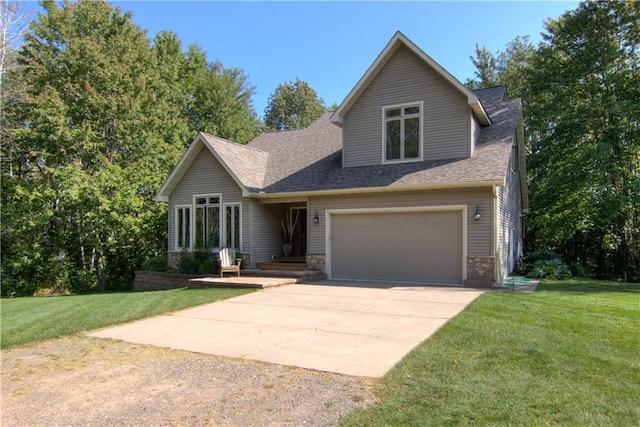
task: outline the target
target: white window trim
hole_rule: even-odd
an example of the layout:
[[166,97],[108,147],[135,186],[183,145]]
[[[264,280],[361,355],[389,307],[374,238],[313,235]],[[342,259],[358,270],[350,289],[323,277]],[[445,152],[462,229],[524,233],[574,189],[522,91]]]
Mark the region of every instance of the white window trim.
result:
[[[410,102],[399,104],[389,105],[383,106],[381,114],[382,118],[382,164],[390,164],[405,163],[418,162],[423,160],[423,149],[424,127],[424,101],[417,101],[415,102]],[[386,111],[391,109],[411,107],[412,106],[419,106],[420,110],[419,117],[419,124],[420,128],[419,139],[419,156],[415,158],[403,159],[405,158],[400,159],[386,160],[386,121],[387,123]]]
[[[193,209],[193,205],[185,204],[175,205],[174,216],[174,246],[176,251],[180,251],[184,249],[191,251],[192,249],[192,233]],[[189,235],[189,246],[185,248],[181,248],[179,240],[179,210],[189,208],[189,226],[187,230],[186,230]]]
[[[219,213],[218,225],[222,225],[223,217],[223,212],[222,193],[210,193],[208,194],[194,194],[192,197],[191,224],[191,228],[190,245],[192,250],[194,248],[195,238],[195,232],[196,230],[195,226],[196,212],[196,199],[201,198],[218,197],[219,201],[218,203],[220,208]],[[210,248],[213,250],[218,250],[221,248],[217,246]],[[218,232],[220,233],[223,231],[222,226]],[[222,235],[220,235],[221,239],[222,241]]]
[[234,202],[232,203],[224,203],[222,211],[223,220],[222,225],[222,241],[223,247],[230,247],[228,242],[226,241],[228,224],[227,223],[226,209],[229,207],[235,206],[239,207],[239,222],[238,226],[239,230],[239,247],[235,248],[237,250],[242,251],[243,242],[242,209],[242,203],[238,202]]

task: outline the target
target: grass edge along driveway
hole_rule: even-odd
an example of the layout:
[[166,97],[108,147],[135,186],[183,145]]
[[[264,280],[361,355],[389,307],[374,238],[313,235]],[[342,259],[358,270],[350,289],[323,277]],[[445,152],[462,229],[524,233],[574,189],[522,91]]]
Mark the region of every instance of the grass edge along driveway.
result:
[[199,289],[181,288],[172,290],[139,292],[126,292],[47,297],[1,298],[0,303],[0,333],[1,341],[0,348],[4,349],[15,346],[78,333],[171,312],[181,309],[242,295],[255,290],[244,288],[215,288]]
[[464,311],[446,324],[433,336],[415,349],[381,380],[378,388],[379,404],[347,415],[342,421],[343,426],[411,425],[574,426],[636,426],[640,417],[640,329],[640,285],[619,283],[574,280],[568,282],[542,283],[535,294],[487,293],[481,296]]

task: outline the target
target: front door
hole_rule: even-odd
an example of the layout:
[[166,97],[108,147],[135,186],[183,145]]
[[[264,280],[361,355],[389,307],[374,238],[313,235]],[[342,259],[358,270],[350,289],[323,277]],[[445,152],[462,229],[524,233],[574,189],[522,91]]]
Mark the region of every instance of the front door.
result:
[[307,209],[302,207],[291,207],[290,217],[293,222],[297,216],[298,219],[294,231],[292,241],[292,256],[306,256],[307,248]]

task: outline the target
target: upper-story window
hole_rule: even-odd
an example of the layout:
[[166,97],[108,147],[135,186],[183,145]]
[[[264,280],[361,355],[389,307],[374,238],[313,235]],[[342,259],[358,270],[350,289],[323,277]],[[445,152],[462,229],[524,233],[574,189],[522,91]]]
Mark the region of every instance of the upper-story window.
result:
[[423,103],[420,102],[403,105],[396,105],[383,108],[383,154],[385,163],[396,162],[414,161],[422,159],[422,119]]

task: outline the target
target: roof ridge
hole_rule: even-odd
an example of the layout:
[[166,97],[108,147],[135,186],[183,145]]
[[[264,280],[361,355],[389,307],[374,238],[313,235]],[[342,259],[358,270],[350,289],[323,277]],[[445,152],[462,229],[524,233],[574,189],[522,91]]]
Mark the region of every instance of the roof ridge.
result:
[[248,145],[248,143],[244,144],[232,141],[224,138],[218,137],[208,133],[200,131],[199,133],[201,134],[207,139],[211,138],[220,142],[223,142],[234,146],[241,147],[242,147],[256,151],[256,152],[268,154],[269,153],[265,151]]
[[332,111],[325,111],[308,125],[303,127],[291,129],[278,130],[272,129],[267,129],[257,136],[255,137],[257,138],[262,135],[267,134],[276,134],[292,132],[297,131],[301,131],[306,130],[317,123],[323,116],[332,114]]

